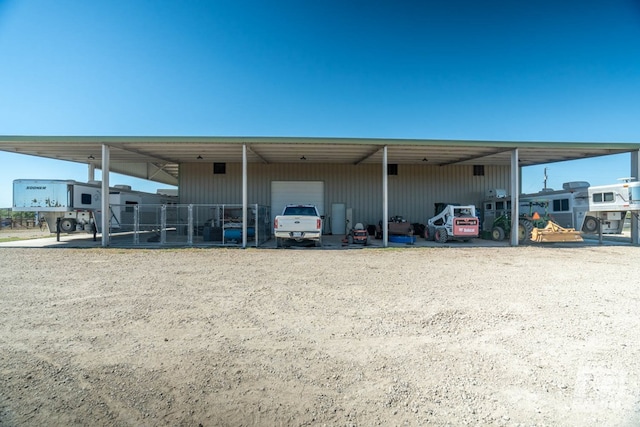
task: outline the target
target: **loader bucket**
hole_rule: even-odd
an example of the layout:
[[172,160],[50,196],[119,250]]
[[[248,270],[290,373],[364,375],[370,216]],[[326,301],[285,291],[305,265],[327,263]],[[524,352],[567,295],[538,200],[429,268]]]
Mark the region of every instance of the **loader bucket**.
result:
[[572,228],[564,228],[552,221],[548,221],[547,225],[543,228],[533,228],[531,235],[531,241],[536,242],[582,242],[583,240],[580,233]]

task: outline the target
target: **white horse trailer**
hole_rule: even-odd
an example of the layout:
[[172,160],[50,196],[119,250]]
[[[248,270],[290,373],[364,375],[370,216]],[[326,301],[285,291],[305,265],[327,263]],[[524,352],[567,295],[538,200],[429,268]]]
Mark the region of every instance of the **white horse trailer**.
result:
[[[102,209],[101,203],[102,197],[102,191],[101,182],[95,181],[87,183],[82,183],[71,180],[44,180],[20,179],[13,182],[13,210],[35,212],[46,220],[51,231],[55,231],[59,220],[60,231],[69,233],[75,231],[100,232]],[[112,230],[117,231],[131,231],[135,206],[176,204],[177,197],[172,195],[148,193],[131,190],[130,186],[118,185],[109,189],[110,219],[109,223]],[[147,219],[152,223],[159,223],[153,219]]]
[[603,228],[603,233],[608,229],[615,229],[617,233],[621,233],[623,228],[627,212],[637,215],[640,210],[640,182],[636,181],[628,181],[610,185],[594,186],[588,188],[589,203],[589,209],[586,214],[582,229],[586,232],[592,233],[598,231],[598,222]]
[[[628,179],[616,184],[590,186],[588,182],[581,181],[564,183],[561,190],[554,190],[548,189],[536,193],[520,195],[519,211],[521,215],[528,217],[547,217],[562,227],[569,228],[591,234],[601,232],[605,234],[618,234],[622,233],[627,212],[637,213],[640,209],[640,182]],[[499,216],[505,214],[511,210],[511,200],[503,193],[500,198],[492,197],[483,203],[486,210],[485,221],[485,227],[490,227],[490,222]]]

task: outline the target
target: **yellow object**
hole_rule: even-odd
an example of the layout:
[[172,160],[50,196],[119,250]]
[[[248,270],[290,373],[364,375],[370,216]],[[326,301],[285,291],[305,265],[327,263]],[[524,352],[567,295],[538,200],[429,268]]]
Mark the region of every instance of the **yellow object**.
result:
[[531,241],[536,242],[582,242],[583,240],[580,233],[572,228],[564,228],[557,224],[549,220],[547,224],[544,228],[533,228],[531,235]]

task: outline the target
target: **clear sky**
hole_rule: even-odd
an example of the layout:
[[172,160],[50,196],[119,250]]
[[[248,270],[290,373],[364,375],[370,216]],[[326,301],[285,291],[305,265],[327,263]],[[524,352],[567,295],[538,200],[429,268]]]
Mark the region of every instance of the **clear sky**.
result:
[[[544,141],[640,142],[640,0],[434,1],[166,0],[0,0],[0,135],[91,135],[306,136]],[[11,206],[12,180],[20,178],[87,179],[87,166],[0,152],[0,207]],[[560,188],[563,182],[580,180],[602,185],[629,175],[629,154],[548,166],[548,187]],[[543,167],[524,168],[523,191],[532,192],[543,187]],[[143,185],[140,181],[113,174],[112,184],[130,184],[136,189],[153,191],[164,184]]]

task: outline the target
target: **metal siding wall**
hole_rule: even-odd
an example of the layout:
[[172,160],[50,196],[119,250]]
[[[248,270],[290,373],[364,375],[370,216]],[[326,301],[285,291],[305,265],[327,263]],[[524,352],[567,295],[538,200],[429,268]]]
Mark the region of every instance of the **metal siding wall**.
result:
[[[226,174],[213,174],[213,163],[190,163],[181,165],[180,172],[180,199],[181,203],[205,204],[222,203],[237,204],[242,203],[242,163],[227,163],[226,168]],[[257,203],[252,201],[251,197],[249,197],[249,203]]]
[[490,188],[508,188],[509,180],[509,167],[485,167],[485,176],[473,176],[473,166],[464,165],[438,166],[406,165],[399,165],[398,176],[389,176],[389,216],[399,215],[410,221],[423,223],[435,213],[435,203],[446,203],[473,204],[480,208],[486,190]]
[[[381,164],[357,165],[305,164],[248,164],[248,202],[270,206],[271,181],[323,181],[325,190],[325,208],[329,214],[332,203],[345,203],[347,208],[353,208],[353,221],[376,225],[382,218],[382,187]],[[509,166],[485,166],[485,176],[473,176],[473,167],[465,165],[437,166],[399,164],[397,176],[389,176],[389,216],[399,215],[411,222],[425,223],[434,213],[434,203],[441,202],[481,205],[486,190],[492,188],[509,189]],[[226,175],[214,175],[212,164],[191,163],[180,166],[180,203],[242,203],[242,163],[227,163]]]

